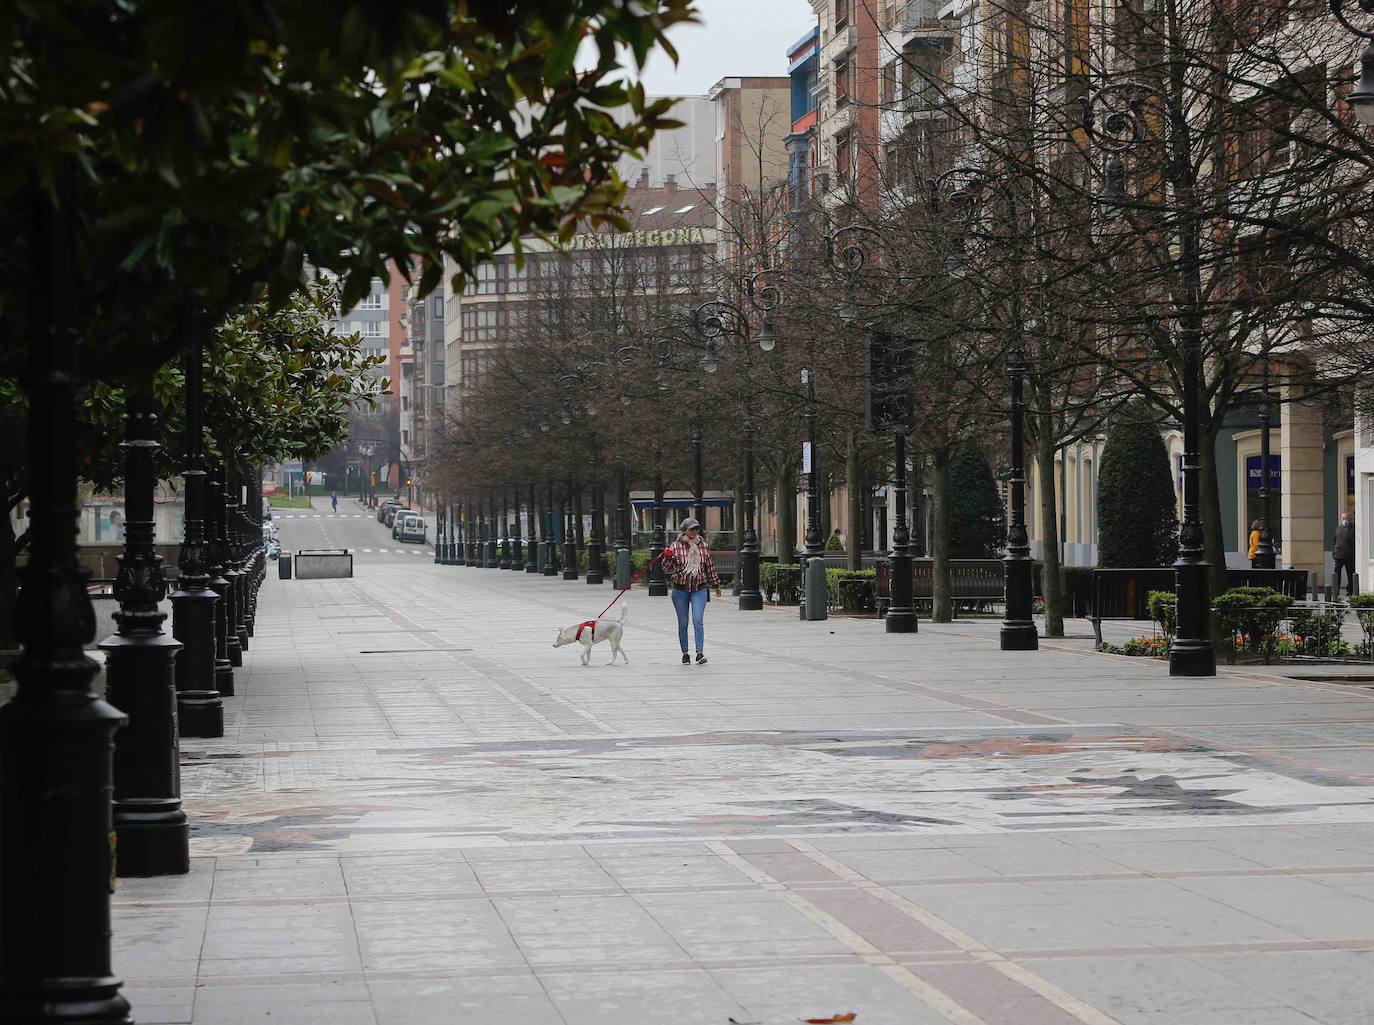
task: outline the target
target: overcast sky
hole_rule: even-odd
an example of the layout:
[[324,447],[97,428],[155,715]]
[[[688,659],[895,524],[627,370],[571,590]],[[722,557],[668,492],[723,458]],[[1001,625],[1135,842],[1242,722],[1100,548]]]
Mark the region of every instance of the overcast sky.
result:
[[787,70],[786,50],[816,22],[808,0],[696,0],[701,24],[673,29],[668,33],[680,55],[676,69],[666,56],[656,53],[650,56],[643,77],[646,92],[652,95],[700,95],[726,76],[785,75]]

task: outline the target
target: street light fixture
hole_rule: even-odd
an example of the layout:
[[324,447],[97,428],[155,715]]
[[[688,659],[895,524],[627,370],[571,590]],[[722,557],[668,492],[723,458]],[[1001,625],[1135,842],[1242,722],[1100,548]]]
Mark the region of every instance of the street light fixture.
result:
[[[1177,601],[1176,631],[1168,657],[1171,676],[1213,676],[1216,672],[1215,652],[1209,631],[1210,598],[1200,511],[1201,468],[1200,463],[1201,327],[1198,307],[1202,293],[1198,214],[1184,210],[1180,230],[1180,270],[1185,298],[1175,311],[1183,356],[1182,397],[1184,428],[1183,478],[1183,520],[1180,531],[1178,560],[1174,564]],[[1126,82],[1106,86],[1084,100],[1085,126],[1093,142],[1109,154],[1107,201],[1145,206],[1149,201],[1114,198],[1126,195],[1120,156],[1146,143],[1148,136],[1144,114],[1147,104],[1159,104],[1155,91],[1146,84]],[[1338,0],[1332,1],[1339,17]]]
[[[755,426],[749,395],[746,391],[744,401],[744,467],[743,526],[738,549],[740,584],[738,607],[742,610],[756,611],[763,609],[763,599],[759,584],[760,551],[756,526],[755,464]],[[746,311],[722,299],[707,301],[698,307],[693,321],[697,334],[706,341],[701,366],[708,374],[714,374],[720,367],[718,340],[728,335],[744,342],[747,384],[752,387],[752,362],[749,358],[750,319]],[[752,309],[761,315],[761,328],[751,336],[763,353],[776,349],[777,339],[771,320],[771,313],[778,305],[781,297],[778,287],[769,280],[772,270],[764,269],[745,280],[745,295]],[[700,448],[696,445],[698,502],[701,486]]]
[[[1360,56],[1361,73],[1359,79],[1346,98],[1352,112],[1361,125],[1374,126],[1374,44],[1367,44]],[[1330,0],[1329,6],[1336,19],[1353,34],[1367,40],[1374,40],[1374,31],[1357,27],[1349,20],[1344,11],[1344,0]],[[1360,10],[1366,14],[1374,12],[1374,7],[1366,0],[1356,0]]]

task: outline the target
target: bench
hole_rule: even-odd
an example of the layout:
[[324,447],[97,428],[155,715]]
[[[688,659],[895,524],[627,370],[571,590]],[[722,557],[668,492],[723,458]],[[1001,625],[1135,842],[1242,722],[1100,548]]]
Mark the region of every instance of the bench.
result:
[[[984,611],[988,605],[1003,603],[1005,596],[1005,572],[1002,560],[996,559],[950,559],[950,599],[956,613],[961,604],[970,605],[978,612]],[[933,560],[929,558],[916,558],[912,560],[913,572],[913,603],[933,607],[933,585],[934,581]],[[876,562],[876,591],[879,617],[884,616],[890,604],[890,563],[885,559]]]
[[[1148,597],[1150,591],[1175,591],[1175,571],[1170,567],[1094,569],[1092,579],[1092,596],[1089,615],[1097,644],[1102,644],[1101,624],[1103,620],[1150,620]],[[1306,598],[1309,572],[1299,569],[1261,569],[1245,568],[1226,571],[1228,588],[1243,586],[1264,586],[1294,598]]]
[[294,553],[293,559],[295,579],[333,579],[353,577],[353,556],[346,548],[334,550],[301,550]]

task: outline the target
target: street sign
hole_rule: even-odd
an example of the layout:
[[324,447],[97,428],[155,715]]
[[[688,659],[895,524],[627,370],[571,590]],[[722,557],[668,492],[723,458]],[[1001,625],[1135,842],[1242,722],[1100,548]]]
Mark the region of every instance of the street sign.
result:
[[808,440],[802,443],[802,473],[807,474],[812,473],[812,453],[811,444]]
[[[1262,488],[1262,456],[1248,456],[1246,460],[1246,486],[1248,490],[1258,490]],[[1269,490],[1281,490],[1282,478],[1280,456],[1271,454],[1269,458]]]

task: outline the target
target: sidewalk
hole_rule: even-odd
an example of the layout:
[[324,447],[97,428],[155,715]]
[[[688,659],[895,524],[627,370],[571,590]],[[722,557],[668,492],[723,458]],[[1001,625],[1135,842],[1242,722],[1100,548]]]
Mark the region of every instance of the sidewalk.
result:
[[601,609],[610,589],[505,571],[361,561],[353,581],[268,581],[222,741],[183,741],[183,794],[195,826],[190,877],[120,881],[115,898],[116,966],[140,1022],[426,1023],[772,1025],[853,1012],[855,1025],[1185,1025],[1365,1023],[1374,1015],[1374,708],[1369,688],[1224,669],[1215,680],[1171,680],[1159,662],[1094,655],[1082,638],[1053,643],[1036,653],[1000,653],[994,625],[974,620],[888,637],[872,619],[798,623],[795,608],[742,614],[727,599],[707,611],[709,666],[681,667],[668,600],[631,593],[625,644],[632,664],[609,668],[603,647],[583,669],[575,650],[551,648],[554,632]]

